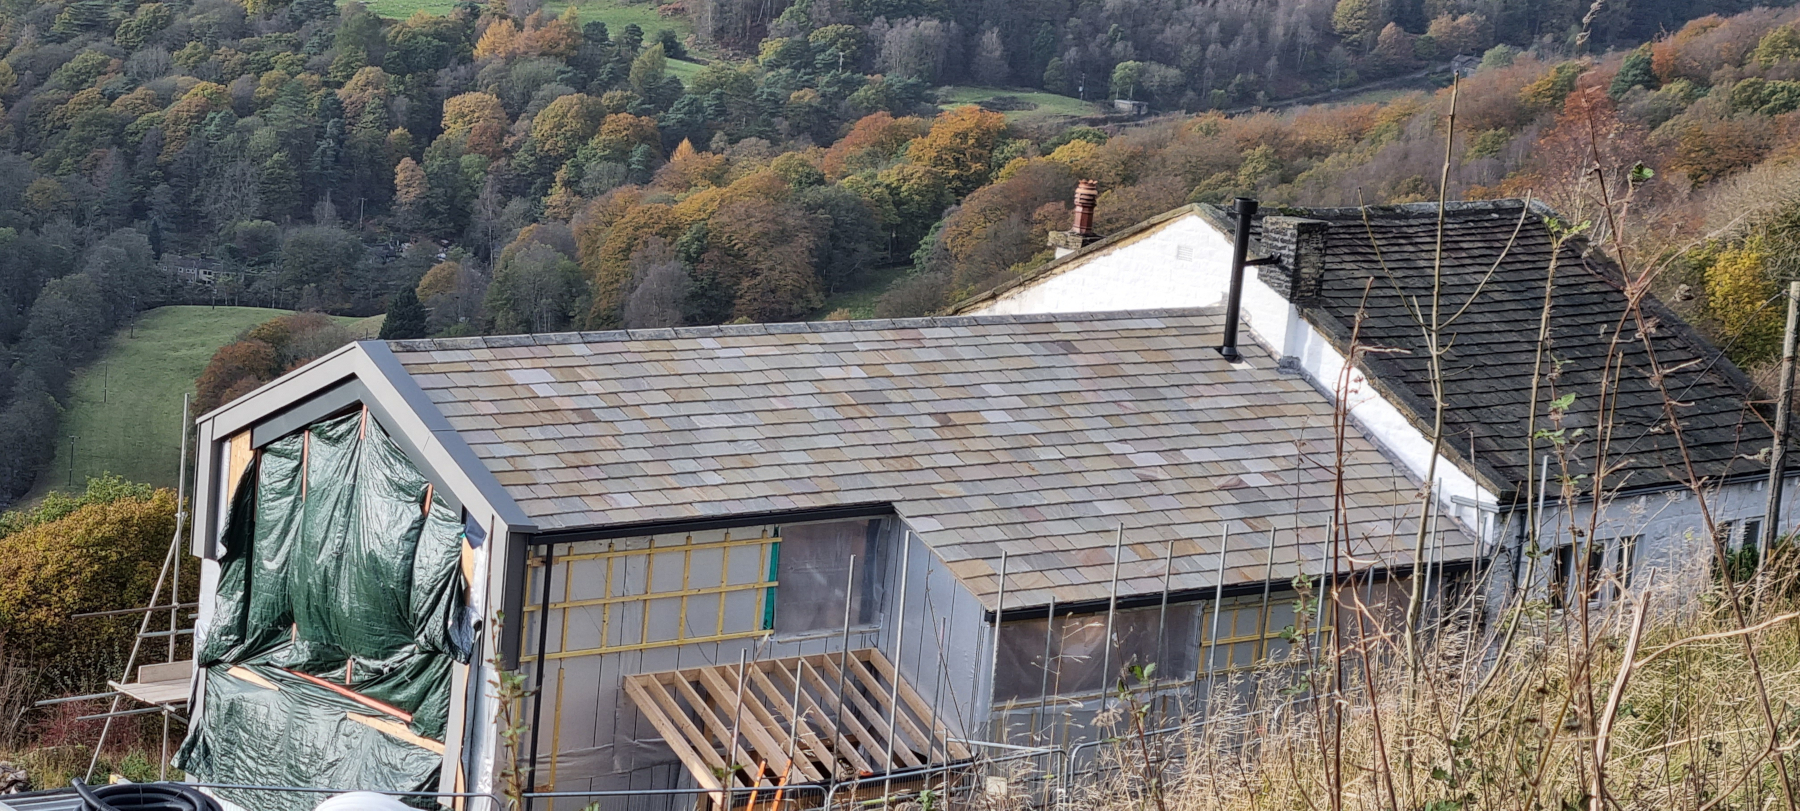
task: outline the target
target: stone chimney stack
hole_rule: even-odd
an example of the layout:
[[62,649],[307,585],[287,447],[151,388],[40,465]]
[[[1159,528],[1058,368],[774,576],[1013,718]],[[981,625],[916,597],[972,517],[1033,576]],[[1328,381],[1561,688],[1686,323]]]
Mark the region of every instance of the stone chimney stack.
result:
[[1048,244],[1056,249],[1055,254],[1059,259],[1099,240],[1099,236],[1092,231],[1093,215],[1098,193],[1097,183],[1092,180],[1080,180],[1074,195],[1074,206],[1070,230],[1049,233]]
[[1080,180],[1074,195],[1074,204],[1071,233],[1084,238],[1093,237],[1092,225],[1093,215],[1098,192],[1096,180]]
[[1320,297],[1325,265],[1326,234],[1329,222],[1289,216],[1265,216],[1262,221],[1261,244],[1278,263],[1258,266],[1259,279],[1290,302],[1303,306],[1317,303]]

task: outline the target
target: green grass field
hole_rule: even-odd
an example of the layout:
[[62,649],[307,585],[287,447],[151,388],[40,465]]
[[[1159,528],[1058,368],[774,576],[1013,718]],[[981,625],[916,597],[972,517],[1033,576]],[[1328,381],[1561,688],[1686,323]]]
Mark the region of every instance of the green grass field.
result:
[[[1065,117],[1076,117],[1092,115],[1099,111],[1093,103],[1074,98],[1041,91],[975,86],[948,86],[939,90],[940,107],[946,109],[969,104],[976,104],[992,109],[1000,109],[1010,122],[1033,122]],[[1023,109],[1002,109],[1015,107]]]
[[378,337],[386,314],[379,314],[359,319],[349,318],[342,318],[338,319],[351,334],[353,338],[359,340],[374,339]]
[[665,64],[666,71],[682,80],[684,85],[690,82],[695,74],[705,66],[701,63],[670,59]]
[[[143,313],[134,329],[120,329],[99,361],[75,373],[61,426],[56,460],[40,478],[30,497],[35,498],[52,489],[70,489],[69,435],[75,435],[74,488],[84,488],[86,478],[110,472],[138,482],[173,488],[176,482],[183,393],[188,393],[214,352],[246,329],[287,312],[281,310],[241,307],[169,306]],[[359,339],[362,334],[357,319],[340,319]]]
[[[660,29],[671,29],[682,35],[691,32],[692,26],[685,17],[664,17],[658,14],[656,2],[631,3],[620,0],[589,0],[572,3],[561,0],[555,0],[542,5],[546,15],[559,15],[570,5],[577,6],[580,19],[583,23],[599,20],[606,23],[610,31],[616,31],[634,22],[649,35]],[[380,16],[397,19],[406,19],[421,10],[433,15],[445,15],[455,7],[455,0],[366,0],[365,5]]]

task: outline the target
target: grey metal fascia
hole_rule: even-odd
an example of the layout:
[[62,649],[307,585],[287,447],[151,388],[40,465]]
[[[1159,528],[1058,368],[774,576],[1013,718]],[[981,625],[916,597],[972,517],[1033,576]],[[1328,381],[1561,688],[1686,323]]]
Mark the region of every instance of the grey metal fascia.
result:
[[[467,444],[460,433],[449,423],[383,341],[361,341],[356,343],[356,372],[372,395],[396,417],[396,426],[427,458],[419,461],[441,472],[467,504],[478,502],[487,505],[499,520],[515,533],[535,534],[537,527],[505,490],[486,465]],[[402,414],[412,415],[412,421],[401,418]]]
[[347,411],[369,399],[366,387],[354,375],[317,392],[251,427],[251,449],[259,450],[279,439],[327,417]]
[[355,355],[359,354],[356,343],[352,343],[331,352],[277,379],[234,401],[198,417],[197,422],[209,422],[215,425],[214,436],[227,437],[353,374],[355,369]]
[[194,426],[194,489],[191,499],[189,529],[190,535],[190,553],[197,558],[211,559],[217,511],[212,502],[213,494],[219,491],[217,463],[218,451],[210,421],[200,419]]
[[357,351],[354,343],[333,351],[229,403],[200,416],[195,423],[195,444],[196,474],[192,513],[190,549],[196,557],[212,559],[219,526],[219,506],[213,501],[227,489],[220,463],[221,446],[232,436],[290,408],[315,394],[354,376]]
[[[510,532],[504,536],[504,545],[489,551],[489,560],[501,560],[499,584],[501,613],[496,650],[501,667],[508,670],[518,669],[523,655],[525,626],[523,621],[528,590],[530,536],[524,533]],[[489,543],[502,543],[498,539],[490,538]]]

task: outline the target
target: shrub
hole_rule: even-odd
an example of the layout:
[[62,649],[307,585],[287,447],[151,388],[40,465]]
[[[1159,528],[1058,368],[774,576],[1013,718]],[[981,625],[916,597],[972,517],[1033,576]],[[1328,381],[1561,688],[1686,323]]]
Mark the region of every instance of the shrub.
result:
[[[103,689],[107,679],[118,677],[140,620],[136,615],[71,620],[73,614],[147,606],[175,528],[176,494],[127,483],[113,476],[93,480],[83,497],[50,500],[29,514],[9,513],[5,520],[9,531],[0,541],[0,629],[0,649],[6,650],[11,665],[23,665],[26,675],[17,707],[0,707],[7,726],[0,727],[0,741],[15,736],[29,702],[55,695],[93,693]],[[189,595],[198,577],[190,567],[184,580]]]
[[272,319],[248,330],[236,341],[217,350],[196,383],[195,413],[204,413],[232,401],[284,373],[305,364],[354,339],[346,329],[330,318],[318,313],[296,313]]

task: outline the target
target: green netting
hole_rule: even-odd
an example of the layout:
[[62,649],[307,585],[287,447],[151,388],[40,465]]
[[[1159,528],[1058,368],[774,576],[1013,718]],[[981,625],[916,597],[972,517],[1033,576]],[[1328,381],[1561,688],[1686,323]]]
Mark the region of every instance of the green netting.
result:
[[[441,758],[430,751],[350,720],[346,714],[380,715],[375,710],[288,674],[290,670],[324,679],[411,714],[410,730],[428,739],[444,739],[452,661],[468,661],[466,634],[457,632],[464,608],[464,585],[459,565],[463,527],[459,514],[431,492],[427,481],[373,420],[359,413],[320,422],[266,446],[240,482],[221,541],[220,574],[214,610],[197,663],[206,670],[206,703],[179,755],[180,766],[202,782],[406,790],[435,787]],[[316,796],[244,797],[252,808],[311,808]],[[225,674],[233,665],[244,665],[281,687],[273,691]]]

